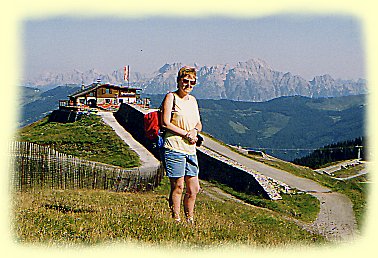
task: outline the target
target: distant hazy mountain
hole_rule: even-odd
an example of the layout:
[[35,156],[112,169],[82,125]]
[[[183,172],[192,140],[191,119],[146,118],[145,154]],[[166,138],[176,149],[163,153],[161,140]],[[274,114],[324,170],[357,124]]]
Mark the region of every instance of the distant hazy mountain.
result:
[[[118,84],[127,83],[123,80],[124,78],[124,73],[123,69],[119,69],[107,74],[99,72],[95,69],[91,69],[85,72],[74,69],[73,71],[64,73],[53,73],[49,72],[39,75],[32,79],[27,80],[23,82],[24,85],[30,87],[36,87],[42,89],[51,89],[56,87],[60,85],[79,85],[83,84],[88,85],[94,82],[98,79],[105,83]],[[131,81],[142,81],[146,79],[145,76],[140,73],[130,73]]]
[[59,104],[59,100],[63,100],[68,99],[68,95],[69,95],[81,89],[79,85],[73,85],[69,86],[59,86],[44,92],[38,89],[26,87],[21,87],[22,96],[19,100],[18,103],[21,108],[21,116],[19,120],[18,126],[21,127],[39,120],[44,117],[53,110],[58,109]]
[[43,91],[41,89],[29,87],[22,87],[20,91],[21,93],[19,96],[18,102],[22,104],[20,105],[25,105],[29,103],[33,102],[40,98],[40,94],[41,95]]
[[[310,97],[332,97],[365,94],[367,93],[366,81],[362,79],[356,81],[352,80],[333,79],[330,75],[325,75],[317,76],[310,81],[307,81],[298,75],[294,75],[289,72],[284,73],[273,69],[265,61],[258,59],[252,59],[245,62],[240,62],[233,66],[226,64],[222,64],[208,67],[196,65],[198,72],[198,84],[193,91],[193,95],[201,99],[223,99],[258,102],[272,99],[283,96],[297,96],[295,95]],[[123,70],[120,69],[109,74],[103,74],[93,69],[86,72],[75,70],[69,73],[59,74],[48,73],[40,76],[32,80],[26,81],[25,85],[36,87],[52,87],[57,85],[72,84],[89,84],[95,81],[99,78],[104,82],[119,84],[123,83]],[[157,71],[150,75],[145,75],[138,73],[131,73],[130,78],[130,85],[141,87],[146,94],[160,94],[176,89],[176,78],[178,69],[182,66],[181,62],[180,63],[166,64]]]

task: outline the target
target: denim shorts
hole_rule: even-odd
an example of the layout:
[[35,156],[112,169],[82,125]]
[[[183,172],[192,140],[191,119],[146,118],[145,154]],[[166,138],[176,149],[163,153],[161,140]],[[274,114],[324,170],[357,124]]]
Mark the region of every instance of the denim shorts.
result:
[[198,162],[196,154],[190,155],[179,152],[165,148],[164,149],[164,164],[166,171],[167,176],[171,178],[171,177],[176,178],[187,176],[198,176],[199,172]]

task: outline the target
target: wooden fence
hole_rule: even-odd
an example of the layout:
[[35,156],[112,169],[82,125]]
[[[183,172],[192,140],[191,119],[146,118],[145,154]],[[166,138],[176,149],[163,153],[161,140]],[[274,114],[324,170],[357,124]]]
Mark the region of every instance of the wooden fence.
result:
[[140,191],[152,189],[160,183],[163,173],[163,167],[152,168],[141,172],[139,168],[126,169],[106,164],[81,159],[73,156],[60,153],[49,147],[27,142],[20,142],[14,141],[10,146],[9,152],[11,156],[12,167],[11,180],[11,185],[14,190],[20,191],[37,188],[42,188],[46,187],[56,189],[103,189],[117,191]]

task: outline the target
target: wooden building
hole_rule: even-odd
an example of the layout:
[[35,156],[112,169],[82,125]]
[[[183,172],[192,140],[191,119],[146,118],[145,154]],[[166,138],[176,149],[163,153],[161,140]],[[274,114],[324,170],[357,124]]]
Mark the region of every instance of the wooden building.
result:
[[72,94],[68,96],[69,100],[60,100],[59,105],[60,109],[69,109],[82,110],[92,109],[96,108],[104,110],[113,110],[118,109],[121,104],[124,103],[141,105],[147,107],[149,106],[149,99],[141,99],[140,94],[142,90],[138,88],[134,88],[125,86],[120,86],[109,84],[103,84],[99,81],[86,87],[83,85],[81,90]]

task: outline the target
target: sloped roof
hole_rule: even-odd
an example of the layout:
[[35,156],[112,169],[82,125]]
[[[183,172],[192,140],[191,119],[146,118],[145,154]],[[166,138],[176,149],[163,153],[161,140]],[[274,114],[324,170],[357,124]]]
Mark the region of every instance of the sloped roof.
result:
[[77,97],[81,95],[85,94],[92,91],[96,89],[100,86],[102,85],[100,84],[92,84],[92,85],[86,88],[80,90],[70,95],[67,96],[70,97]]
[[[78,97],[82,95],[86,94],[97,89],[98,88],[102,86],[110,86],[114,88],[118,88],[125,89],[125,87],[124,86],[120,86],[108,84],[102,84],[94,83],[88,87],[85,88],[74,93],[70,95],[67,96],[70,97],[74,97],[72,98]],[[139,88],[134,88],[128,87],[128,89],[142,90]]]

